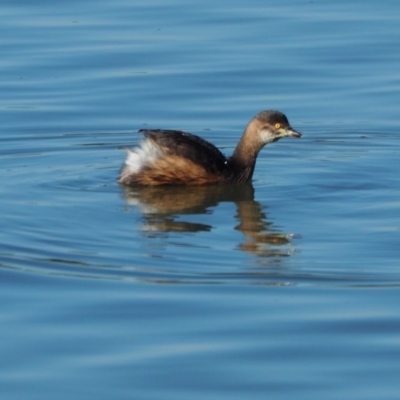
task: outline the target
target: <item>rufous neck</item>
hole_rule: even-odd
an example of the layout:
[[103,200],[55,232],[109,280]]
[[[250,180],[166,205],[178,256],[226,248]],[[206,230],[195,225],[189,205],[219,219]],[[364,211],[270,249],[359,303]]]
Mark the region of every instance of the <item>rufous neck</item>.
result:
[[253,134],[249,131],[248,127],[244,133],[238,144],[235,149],[233,154],[231,157],[231,161],[240,176],[239,178],[240,182],[244,182],[250,180],[253,174],[256,162],[257,156],[262,146],[258,142]]

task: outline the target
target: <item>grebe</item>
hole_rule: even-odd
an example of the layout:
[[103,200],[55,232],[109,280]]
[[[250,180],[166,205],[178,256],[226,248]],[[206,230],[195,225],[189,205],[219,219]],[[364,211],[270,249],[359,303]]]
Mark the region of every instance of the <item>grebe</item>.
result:
[[227,158],[211,143],[193,134],[174,130],[150,130],[144,129],[138,130],[146,136],[140,146],[133,149],[127,149],[128,155],[125,164],[121,170],[118,182],[126,186],[183,185],[198,185],[222,183],[240,183],[250,181],[254,171],[257,155],[262,148],[269,143],[277,141],[284,137],[293,137],[300,138],[302,135],[291,127],[286,116],[278,111],[261,111],[248,124],[232,156]]

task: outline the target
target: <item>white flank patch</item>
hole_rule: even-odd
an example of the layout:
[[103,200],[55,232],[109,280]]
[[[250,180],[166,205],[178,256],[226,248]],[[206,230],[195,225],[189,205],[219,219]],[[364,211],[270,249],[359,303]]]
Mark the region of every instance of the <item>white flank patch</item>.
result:
[[144,167],[153,163],[162,155],[162,150],[158,147],[149,139],[144,139],[140,144],[140,146],[132,149],[126,149],[128,154],[124,167],[122,171],[120,179],[124,179],[127,175],[136,174]]

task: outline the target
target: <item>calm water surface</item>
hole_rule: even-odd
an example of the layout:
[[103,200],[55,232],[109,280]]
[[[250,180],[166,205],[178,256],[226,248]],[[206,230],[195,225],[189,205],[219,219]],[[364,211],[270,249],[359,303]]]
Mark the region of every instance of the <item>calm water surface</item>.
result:
[[[228,399],[339,399],[397,399],[400,388],[400,178],[397,170],[400,147],[399,101],[400,85],[400,4],[396,1],[257,1],[185,2],[91,1],[56,3],[44,0],[37,2],[4,2],[0,8],[2,34],[0,67],[1,217],[0,244],[0,388],[3,399]],[[287,139],[266,147],[260,155],[252,184],[232,187],[123,189],[115,180],[125,155],[122,147],[135,145],[141,137],[135,132],[142,127],[181,129],[201,135],[219,146],[227,155],[232,152],[247,121],[261,109],[284,110],[294,128],[305,134],[301,140]]]

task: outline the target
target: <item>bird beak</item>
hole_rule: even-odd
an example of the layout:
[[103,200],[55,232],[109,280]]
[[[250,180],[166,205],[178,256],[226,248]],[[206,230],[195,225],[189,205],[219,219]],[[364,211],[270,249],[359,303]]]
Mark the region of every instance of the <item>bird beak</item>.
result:
[[290,127],[289,127],[285,129],[285,136],[299,138],[303,137],[302,136],[302,134]]

